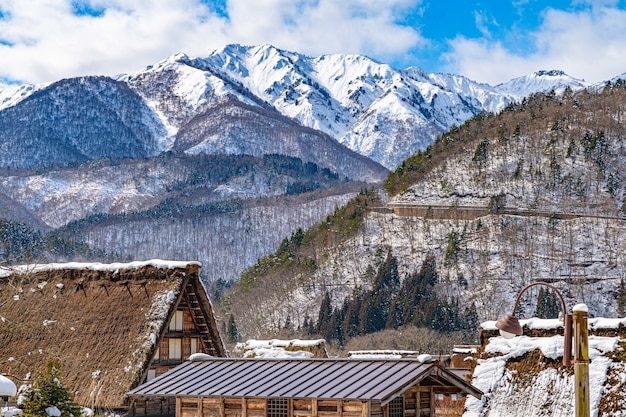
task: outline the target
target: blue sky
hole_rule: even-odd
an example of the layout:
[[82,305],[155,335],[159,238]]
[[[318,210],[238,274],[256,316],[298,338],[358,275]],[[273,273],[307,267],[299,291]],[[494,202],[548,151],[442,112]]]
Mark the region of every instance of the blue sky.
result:
[[399,68],[418,66],[428,72],[448,72],[464,75],[477,81],[495,84],[542,69],[560,69],[575,77],[595,83],[626,73],[626,0],[555,0],[548,2],[537,0],[456,0],[90,0],[0,0],[0,84],[41,83],[79,75],[112,75],[133,72],[180,52],[194,56],[205,56],[229,43],[252,45],[267,44],[313,56],[335,53],[359,53]]

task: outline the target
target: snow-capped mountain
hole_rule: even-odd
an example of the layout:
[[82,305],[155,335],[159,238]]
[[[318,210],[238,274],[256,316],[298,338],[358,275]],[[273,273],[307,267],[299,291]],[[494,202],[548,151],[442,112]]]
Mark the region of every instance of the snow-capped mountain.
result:
[[[576,91],[591,85],[558,71],[540,71],[494,87],[475,82],[459,75],[427,73],[416,67],[399,70],[360,55],[326,55],[311,57],[266,45],[258,46],[229,45],[205,57],[191,58],[184,54],[177,54],[135,73],[118,77],[119,85],[126,85],[143,99],[143,103],[135,103],[135,107],[146,107],[137,121],[143,122],[145,130],[153,131],[154,153],[173,147],[178,133],[193,118],[203,114],[211,115],[210,109],[225,101],[235,101],[285,116],[304,126],[320,131],[354,151],[392,169],[409,156],[429,145],[437,136],[483,111],[496,112],[534,92],[563,91],[567,86]],[[20,86],[0,90],[0,112],[18,108],[34,96],[59,87],[56,83],[50,86]],[[21,142],[28,142],[35,132],[29,131],[20,136]],[[121,104],[111,103],[113,111]]]
[[567,76],[559,71],[541,71],[496,87],[474,82],[462,76],[446,74],[429,74],[417,68],[398,70],[360,55],[324,55],[314,58],[264,45],[249,47],[230,45],[204,58],[193,59],[189,63],[199,69],[221,75],[222,79],[228,79],[241,86],[288,117],[295,119],[302,124],[327,133],[351,149],[393,169],[408,156],[427,146],[439,135],[482,111],[495,112],[533,92],[561,91],[567,86],[575,90],[587,87],[587,83]]
[[590,87],[593,85],[582,80],[576,79],[558,70],[552,70],[548,71],[542,70],[531,74],[513,79],[505,83],[497,85],[495,89],[504,95],[508,95],[518,101],[533,93],[540,92],[548,92],[553,90],[557,94],[562,94],[565,89],[569,88],[574,91]]

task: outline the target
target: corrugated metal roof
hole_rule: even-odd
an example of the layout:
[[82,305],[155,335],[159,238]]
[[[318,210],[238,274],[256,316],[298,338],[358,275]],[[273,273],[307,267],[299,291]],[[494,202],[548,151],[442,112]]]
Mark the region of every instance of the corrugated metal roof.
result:
[[364,400],[384,400],[394,397],[429,375],[433,375],[441,371],[435,364],[403,359],[390,360],[320,359],[252,359],[217,358],[208,360],[186,362],[137,388],[127,394],[132,397],[155,396],[205,396],[220,397],[303,398]]

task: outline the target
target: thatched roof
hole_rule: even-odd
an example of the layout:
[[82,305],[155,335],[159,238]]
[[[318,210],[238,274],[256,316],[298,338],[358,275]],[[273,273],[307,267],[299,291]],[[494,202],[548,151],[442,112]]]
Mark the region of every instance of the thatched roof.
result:
[[46,362],[53,357],[61,360],[62,382],[74,392],[76,402],[82,405],[101,408],[116,408],[123,405],[124,394],[140,382],[171,313],[172,307],[176,305],[184,287],[190,279],[198,279],[199,262],[168,262],[156,260],[123,264],[89,264],[75,263],[17,267],[0,271],[0,372],[22,379],[43,370]]

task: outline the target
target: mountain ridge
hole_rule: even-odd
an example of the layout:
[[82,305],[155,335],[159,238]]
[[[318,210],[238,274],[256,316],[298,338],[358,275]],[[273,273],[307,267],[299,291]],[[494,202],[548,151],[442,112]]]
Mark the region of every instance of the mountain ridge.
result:
[[[204,58],[190,58],[181,52],[131,74],[117,76],[114,80],[124,83],[143,98],[166,130],[157,134],[164,148],[171,146],[176,133],[186,121],[221,100],[236,100],[282,114],[305,126],[324,132],[352,150],[380,163],[388,169],[394,169],[406,158],[429,145],[438,135],[483,111],[495,112],[533,92],[561,91],[569,86],[573,91],[592,86],[588,83],[570,77],[558,70],[541,71],[495,86],[475,82],[461,75],[427,73],[417,67],[399,70],[361,55],[324,55],[313,57],[279,49],[270,45],[248,46],[234,44],[215,51]],[[0,91],[0,111],[17,105],[31,94],[50,87],[44,85],[14,87]]]

